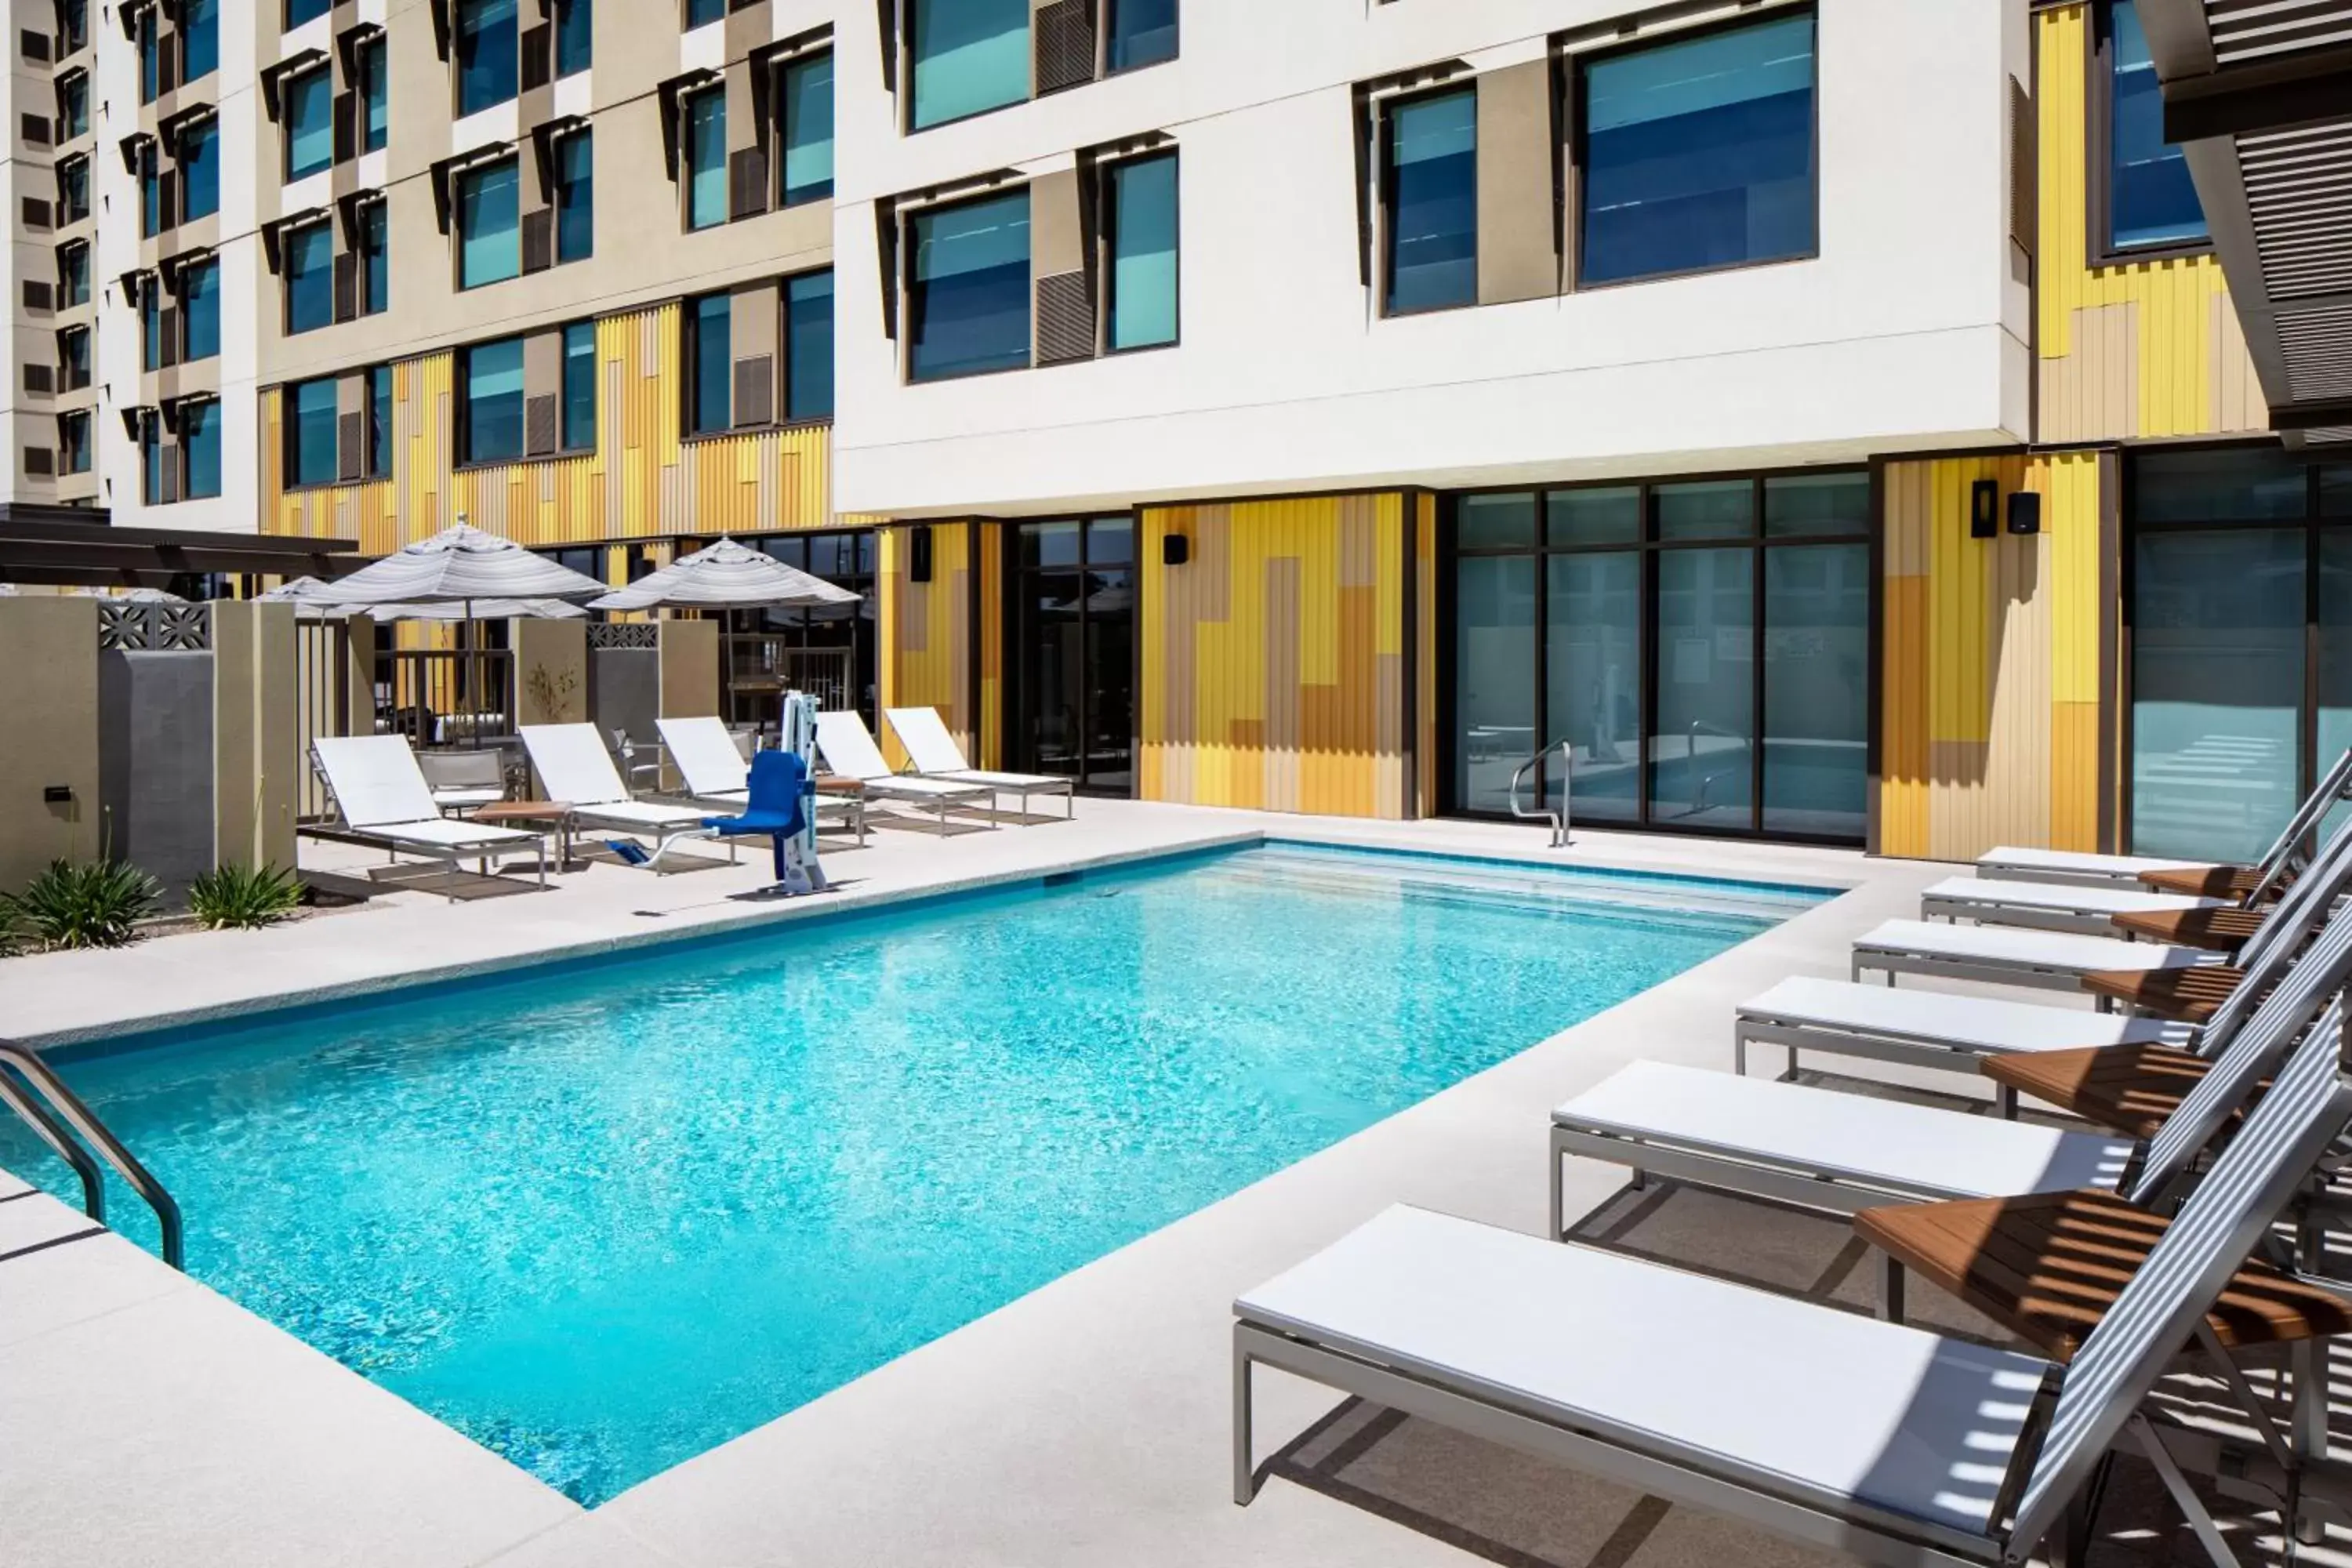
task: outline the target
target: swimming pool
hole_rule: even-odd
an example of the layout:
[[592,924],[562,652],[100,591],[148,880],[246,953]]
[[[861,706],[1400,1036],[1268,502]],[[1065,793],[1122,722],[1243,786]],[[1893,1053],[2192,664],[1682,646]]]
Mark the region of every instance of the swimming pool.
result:
[[[593,1504],[1433,1093],[1809,906],[1817,891],[1273,846],[841,917],[184,1033],[114,1055],[56,1053],[62,1073],[180,1199],[191,1273],[581,1500]],[[0,1163],[68,1194],[71,1178],[9,1122],[0,1129]],[[126,1192],[113,1211],[134,1237],[147,1218]]]

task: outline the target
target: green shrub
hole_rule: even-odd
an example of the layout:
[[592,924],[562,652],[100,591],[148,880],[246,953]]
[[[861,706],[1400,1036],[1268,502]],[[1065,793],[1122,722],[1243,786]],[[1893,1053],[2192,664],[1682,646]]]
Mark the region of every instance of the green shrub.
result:
[[76,864],[58,858],[21,892],[0,902],[0,926],[13,930],[18,940],[42,949],[121,947],[132,940],[136,922],[155,910],[160,891],[157,881],[124,861],[102,860]]
[[302,903],[302,889],[297,876],[289,869],[272,865],[258,868],[242,864],[225,864],[197,878],[190,888],[190,911],[200,923],[210,929],[259,929],[287,918]]

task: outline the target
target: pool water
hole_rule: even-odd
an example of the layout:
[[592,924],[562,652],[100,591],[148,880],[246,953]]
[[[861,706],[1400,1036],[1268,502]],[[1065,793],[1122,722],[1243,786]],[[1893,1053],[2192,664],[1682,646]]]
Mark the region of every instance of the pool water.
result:
[[[197,1032],[106,1056],[60,1053],[60,1071],[179,1198],[193,1274],[586,1504],[601,1501],[1720,952],[1814,900],[1816,892],[1275,847],[843,918]],[[71,1176],[9,1121],[0,1129],[0,1163],[70,1197]],[[112,1210],[131,1236],[152,1242],[152,1220],[126,1191]]]

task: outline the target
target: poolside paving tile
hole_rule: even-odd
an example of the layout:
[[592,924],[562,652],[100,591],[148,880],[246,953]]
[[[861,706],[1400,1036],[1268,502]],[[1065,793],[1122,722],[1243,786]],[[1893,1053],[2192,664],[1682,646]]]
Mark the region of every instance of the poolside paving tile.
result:
[[486,1560],[480,1568],[678,1568],[676,1560],[663,1553],[613,1520],[594,1512],[552,1528],[516,1547]]
[[[162,1296],[194,1288],[192,1282],[133,1244],[109,1232],[0,1261],[0,1347],[12,1345]],[[70,1221],[89,1224],[79,1211],[58,1205]],[[36,1200],[26,1198],[0,1205],[0,1214]]]

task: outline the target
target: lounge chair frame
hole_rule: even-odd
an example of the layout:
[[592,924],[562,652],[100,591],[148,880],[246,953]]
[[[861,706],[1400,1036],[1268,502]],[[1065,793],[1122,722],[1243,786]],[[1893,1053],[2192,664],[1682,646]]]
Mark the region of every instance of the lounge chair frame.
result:
[[[706,720],[664,718],[656,721],[663,742],[685,786],[677,792],[665,792],[667,797],[713,806],[741,810],[749,805],[748,784],[728,788],[698,788],[687,762],[688,748],[678,745],[673,725],[722,724],[716,717]],[[844,820],[856,836],[859,848],[866,845],[866,830],[865,805],[862,796],[830,795],[821,793],[814,797],[820,832],[824,829],[823,816],[829,812]],[[741,762],[731,737],[727,742],[730,751]]]
[[[446,861],[453,870],[462,862],[473,859],[482,876],[488,877],[493,856],[529,845],[536,854],[538,888],[546,889],[549,831],[499,828],[445,817],[436,810],[431,818],[419,817],[407,824],[352,824],[316,741],[310,747],[310,763],[335,807],[339,822],[331,825],[305,824],[299,830],[307,836],[385,849],[388,863],[396,863],[403,853],[417,858]],[[467,827],[480,835],[469,843],[414,837],[397,831],[404,826],[426,827],[447,822],[451,828]],[[419,771],[418,781],[429,799],[431,791]],[[459,901],[454,890],[445,895],[452,905]]]
[[[1019,797],[1021,816],[1027,822],[1031,796],[1060,795],[1066,799],[1066,820],[1075,819],[1075,780],[1053,775],[1015,773],[971,767],[933,708],[884,709],[884,718],[908,753],[917,776],[950,784],[968,784],[992,791],[991,810],[995,811],[1002,797],[1010,795]],[[941,745],[940,761],[951,754],[957,766],[942,767],[928,765],[916,754],[919,745]],[[935,733],[908,737],[909,723],[920,728],[918,713],[928,715]]]
[[2121,913],[2166,913],[2194,909],[2221,907],[2222,900],[2150,892],[2137,894],[2084,885],[2028,882],[2017,883],[1982,877],[1948,879],[1922,891],[1920,918],[2047,931],[2068,934],[2116,936],[2113,916]]
[[824,738],[827,719],[834,720],[836,733],[842,732],[844,720],[855,722],[856,734],[877,763],[880,759],[879,750],[859,714],[853,710],[832,710],[819,713],[817,747],[830,768],[860,783],[868,799],[890,800],[926,806],[934,814],[943,837],[950,831],[951,807],[977,805],[987,814],[986,829],[1002,827],[994,815],[994,793],[982,785],[965,786],[917,775],[902,775],[890,773],[885,765],[880,772],[857,772],[845,765],[850,760],[830,754]]
[[[670,808],[637,801],[619,772],[601,733],[592,725],[581,723],[523,727],[520,732],[533,768],[554,796],[571,801],[574,830],[652,838],[655,846],[645,868],[661,875],[665,858],[678,843],[692,839],[714,839],[719,837],[686,807]],[[574,800],[573,795],[590,793],[565,791],[547,777],[540,747],[532,744],[534,733],[543,738],[549,762],[561,760],[552,749],[569,738],[585,738],[606,764],[614,792],[593,801]],[[674,818],[666,824],[632,814],[629,807],[658,812],[673,809],[688,814],[685,819]],[[731,840],[727,845],[730,864],[737,863],[737,847]]]

